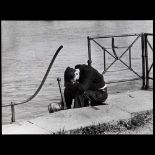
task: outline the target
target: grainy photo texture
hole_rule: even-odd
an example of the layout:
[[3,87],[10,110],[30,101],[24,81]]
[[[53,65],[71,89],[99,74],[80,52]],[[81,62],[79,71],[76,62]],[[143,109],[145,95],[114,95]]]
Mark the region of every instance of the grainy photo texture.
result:
[[69,135],[73,134],[78,135],[99,135],[112,134],[116,135],[127,134],[153,134],[153,20],[70,20],[29,20],[1,20],[1,40],[2,46],[1,50],[2,72],[2,134],[64,134]]

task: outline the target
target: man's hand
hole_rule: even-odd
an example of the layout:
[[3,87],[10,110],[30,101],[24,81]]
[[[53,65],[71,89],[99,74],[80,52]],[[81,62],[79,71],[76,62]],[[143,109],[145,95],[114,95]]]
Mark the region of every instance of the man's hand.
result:
[[71,83],[73,84],[77,84],[80,83],[76,80],[71,80]]

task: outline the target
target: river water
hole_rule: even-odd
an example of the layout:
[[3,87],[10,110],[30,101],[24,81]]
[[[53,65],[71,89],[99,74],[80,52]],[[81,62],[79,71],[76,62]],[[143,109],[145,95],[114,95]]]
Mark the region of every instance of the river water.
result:
[[[60,95],[56,77],[62,78],[61,84],[63,88],[63,74],[67,66],[73,67],[77,64],[86,64],[88,59],[87,35],[88,36],[121,35],[122,34],[147,32],[148,33],[153,33],[153,21],[105,21],[100,20],[98,21],[87,21],[1,21],[2,31],[2,105],[9,104],[11,101],[18,102],[25,100],[33,94],[38,87],[57,48],[63,44],[63,48],[58,55],[55,61],[47,79],[43,87],[37,96],[33,100],[26,104],[17,106],[15,108],[17,121],[26,120],[43,115],[48,113],[47,107],[49,103],[52,103],[60,101]],[[92,44],[92,57],[93,63],[91,64],[101,72],[103,71],[103,53],[101,48],[93,43]],[[138,41],[132,56],[132,67],[141,75],[141,51],[140,40]],[[124,79],[135,76],[129,70],[125,72],[110,72],[104,75],[105,81]],[[11,115],[10,106],[6,108],[2,108],[2,123],[5,124],[10,122]],[[128,46],[135,39],[127,37],[128,38],[118,39],[114,42],[119,46]],[[98,42],[107,47],[111,47],[111,40],[105,39]],[[116,62],[111,71],[125,67],[120,63]],[[109,93],[113,93],[117,89],[116,85],[113,87],[109,85]],[[107,55],[107,65],[111,63],[114,59]],[[132,84],[132,88],[137,85],[134,83],[122,86],[128,89]],[[121,60],[128,61],[128,54]],[[119,49],[118,54],[120,56],[124,49]],[[150,53],[149,58],[151,63],[153,57]],[[141,80],[138,84],[138,90],[141,86]],[[152,37],[150,41],[152,44]]]

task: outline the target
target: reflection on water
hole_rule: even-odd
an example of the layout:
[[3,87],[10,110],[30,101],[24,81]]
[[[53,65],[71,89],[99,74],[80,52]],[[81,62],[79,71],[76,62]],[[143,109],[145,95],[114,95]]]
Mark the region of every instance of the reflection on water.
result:
[[[73,67],[77,64],[83,63],[87,63],[88,56],[87,55],[87,36],[92,36],[115,35],[131,33],[139,33],[144,32],[153,33],[153,21],[2,21],[2,91],[2,104],[8,104],[12,101],[20,101],[24,100],[34,93],[41,81],[54,54],[57,49],[62,44],[64,47],[59,54],[56,59],[49,75],[41,91],[36,98],[27,104],[16,107],[16,116],[17,120],[27,119],[39,116],[47,113],[47,105],[52,102],[56,102],[60,100],[60,96],[58,86],[56,81],[57,77],[61,77],[63,87],[63,74],[66,67],[69,66]],[[103,71],[103,54],[97,45],[93,45],[92,50],[93,64],[99,71]],[[10,108],[3,108],[2,115],[3,123],[10,122]],[[118,80],[121,75],[117,73],[113,76],[110,72],[105,76],[105,80],[114,79]],[[124,45],[130,43],[130,39],[117,41],[116,44]],[[138,69],[140,71],[138,58],[134,52],[133,58],[136,58],[134,62],[135,66],[139,66]],[[107,46],[111,44],[110,40],[101,42]],[[137,53],[141,51],[136,47]],[[111,60],[109,57],[109,64]]]

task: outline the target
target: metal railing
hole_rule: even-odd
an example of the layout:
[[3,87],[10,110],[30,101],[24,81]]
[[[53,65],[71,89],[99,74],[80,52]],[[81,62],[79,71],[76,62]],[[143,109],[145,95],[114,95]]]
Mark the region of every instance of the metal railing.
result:
[[[106,82],[109,83],[113,83],[129,81],[137,80],[142,79],[142,89],[148,89],[149,85],[149,79],[153,79],[153,78],[149,76],[150,70],[151,70],[153,66],[153,62],[150,68],[148,66],[148,61],[147,44],[151,49],[153,52],[153,47],[152,47],[150,42],[148,41],[147,36],[153,36],[153,34],[147,33],[142,33],[140,34],[132,34],[114,35],[109,35],[105,36],[93,37],[88,36],[87,38],[88,46],[88,65],[92,66],[91,48],[91,43],[92,41],[100,47],[103,51],[103,63],[104,63],[103,67],[104,71],[103,70],[102,74],[105,74],[109,69],[116,61],[120,61],[121,63],[127,67],[127,69],[122,69],[121,71],[125,70],[129,70],[131,71],[139,77],[137,78],[123,80],[115,81]],[[139,38],[141,38],[141,42],[142,58],[142,75],[139,75],[132,67],[132,61],[131,54],[132,46],[136,43]],[[136,37],[130,45],[126,47],[122,46],[119,47],[115,46],[115,38],[128,37],[132,37],[130,36],[134,36]],[[110,38],[111,40],[111,48],[106,48],[97,41],[99,39],[104,39],[106,38]],[[106,64],[106,54],[109,54],[114,60],[107,68]],[[126,63],[121,59],[124,55],[124,54],[128,52],[129,52],[129,65]],[[116,53],[115,49],[119,49],[121,48],[126,50],[118,57],[117,53]],[[112,49],[113,53],[113,54],[107,50]]]
[[27,99],[21,102],[16,103],[12,102],[11,103],[11,104],[2,105],[3,108],[6,107],[10,106],[11,108],[11,113],[12,117],[11,118],[11,122],[15,122],[15,105],[19,105],[24,104],[32,100],[40,91],[46,80],[52,66],[58,54],[63,47],[62,44],[57,50],[54,55],[51,61],[45,74],[39,86],[33,95],[31,96]]

